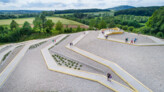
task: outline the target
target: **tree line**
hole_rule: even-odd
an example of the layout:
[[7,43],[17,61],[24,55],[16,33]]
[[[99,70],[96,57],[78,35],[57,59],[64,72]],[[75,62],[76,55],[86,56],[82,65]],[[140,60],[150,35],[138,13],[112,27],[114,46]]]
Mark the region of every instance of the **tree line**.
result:
[[111,10],[107,9],[75,9],[77,10],[73,9],[68,9],[70,10],[57,10],[56,9],[55,14],[60,14],[73,13],[84,13],[93,12],[97,12],[108,11],[109,12]]
[[[14,20],[12,20],[9,26],[0,26],[0,41],[1,43],[14,42],[23,41],[27,39],[29,40],[31,39],[38,38],[42,38],[42,36],[44,37],[48,37],[52,35],[55,35],[63,33],[68,33],[77,32],[85,30],[86,29],[81,29],[79,25],[77,28],[67,28],[69,27],[63,28],[63,26],[62,22],[58,21],[56,24],[51,20],[46,18],[46,17],[45,13],[41,13],[40,15],[36,16],[34,20],[33,19],[33,23],[34,27],[31,27],[31,24],[28,22],[26,20],[21,28],[18,23]],[[54,26],[55,24],[55,28]]]
[[114,16],[115,14],[115,16],[120,15],[129,15],[142,16],[151,16],[155,10],[159,9],[161,7],[156,7],[158,6],[154,7],[142,7],[134,8],[123,10],[122,10],[115,12]]

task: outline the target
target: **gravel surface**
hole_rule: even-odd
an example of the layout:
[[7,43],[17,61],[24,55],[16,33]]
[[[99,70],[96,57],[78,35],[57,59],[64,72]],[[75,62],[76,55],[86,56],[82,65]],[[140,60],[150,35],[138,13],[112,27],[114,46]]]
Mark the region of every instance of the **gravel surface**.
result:
[[117,39],[122,40],[124,41],[126,37],[127,38],[129,39],[129,43],[133,38],[134,41],[134,38],[138,38],[137,39],[136,43],[156,43],[154,41],[149,38],[145,36],[134,34],[129,33],[125,32],[122,34],[116,34],[110,35],[108,39],[113,38]]
[[3,47],[5,48],[0,49],[0,53],[1,53],[6,50],[12,47],[13,46],[8,45],[10,46]]
[[[29,50],[26,54],[25,56],[12,73],[9,77],[4,85],[0,88],[0,92],[45,92],[49,91],[68,92],[113,92],[99,83],[84,79],[56,72],[48,70],[44,60],[41,54],[41,53],[40,49],[44,47],[50,43],[51,41],[48,42],[35,49]],[[71,54],[70,52],[69,54]]]
[[24,46],[19,46],[21,47],[16,48],[7,56],[6,60],[3,61],[0,65],[0,74],[12,60],[19,52],[23,47]]
[[[68,57],[72,57],[71,58],[79,61],[87,65],[89,65],[98,69],[94,69],[93,67],[93,69],[89,67],[85,69],[85,71],[89,71],[90,72],[102,74],[106,76],[106,75],[108,72],[112,74],[114,80],[115,80],[127,86],[125,82],[123,81],[114,73],[108,68],[103,65],[100,64],[96,62],[81,55],[75,52],[73,52],[73,51],[66,48],[65,47],[65,46],[75,39],[80,35],[84,33],[83,32],[81,33],[77,33],[73,34],[63,41],[58,45],[54,48],[51,49],[56,52],[64,55]],[[90,42],[91,43],[93,42],[91,41],[86,44],[84,45],[88,46]],[[91,34],[93,33],[88,33]]]
[[94,53],[94,54],[111,61],[116,63],[124,69],[141,82],[146,86],[151,89],[155,92],[163,92],[164,86],[164,62],[163,64],[164,56],[164,46],[133,46],[125,44],[103,40],[97,39],[98,32],[91,32],[83,39],[77,44],[77,48],[78,47],[89,52]]

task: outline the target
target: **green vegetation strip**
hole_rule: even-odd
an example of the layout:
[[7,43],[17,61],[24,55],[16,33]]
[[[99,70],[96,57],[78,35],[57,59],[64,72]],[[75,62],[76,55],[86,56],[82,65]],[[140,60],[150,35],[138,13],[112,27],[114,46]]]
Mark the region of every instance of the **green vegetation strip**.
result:
[[80,70],[80,69],[82,66],[82,65],[75,61],[71,60],[68,59],[57,54],[53,54],[55,55],[52,55],[57,64],[61,66],[66,66],[66,67],[75,69]]
[[10,50],[9,52],[5,54],[1,61],[3,62],[11,52]]
[[54,45],[57,45],[67,38],[68,37],[71,35],[68,35],[61,40]]
[[33,49],[45,43],[46,42],[48,41],[44,41],[42,42],[41,42],[37,44],[35,44],[29,47],[29,49]]

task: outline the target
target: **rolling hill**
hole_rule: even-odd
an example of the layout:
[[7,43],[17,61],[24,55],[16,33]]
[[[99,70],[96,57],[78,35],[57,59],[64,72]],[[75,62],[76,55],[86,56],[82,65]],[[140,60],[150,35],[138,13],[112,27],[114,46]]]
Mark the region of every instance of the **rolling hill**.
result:
[[135,8],[134,6],[124,5],[122,5],[120,6],[115,7],[111,8],[107,8],[110,10],[115,10],[116,11],[128,9]]
[[[62,18],[54,17],[47,17],[47,19],[50,19],[55,23],[59,21],[60,21],[64,24],[75,25],[84,25],[84,24],[74,21]],[[22,18],[14,19],[19,25],[25,24],[23,23],[26,21],[28,21],[31,25],[33,23],[34,17],[30,18]],[[9,25],[13,19],[3,19],[4,20],[0,20],[0,25]]]

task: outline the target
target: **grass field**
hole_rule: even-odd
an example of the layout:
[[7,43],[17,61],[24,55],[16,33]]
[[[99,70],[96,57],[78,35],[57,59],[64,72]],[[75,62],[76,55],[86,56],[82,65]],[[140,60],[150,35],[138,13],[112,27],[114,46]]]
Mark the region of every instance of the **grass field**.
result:
[[[57,21],[61,21],[63,24],[76,25],[84,25],[84,24],[74,21],[62,18],[56,17],[47,17],[47,19],[51,19],[55,24]],[[17,18],[19,19],[14,19],[19,25],[23,25],[25,21],[28,21],[31,25],[33,22],[34,18]],[[0,20],[0,25],[9,25],[11,23],[12,19],[4,19]]]

